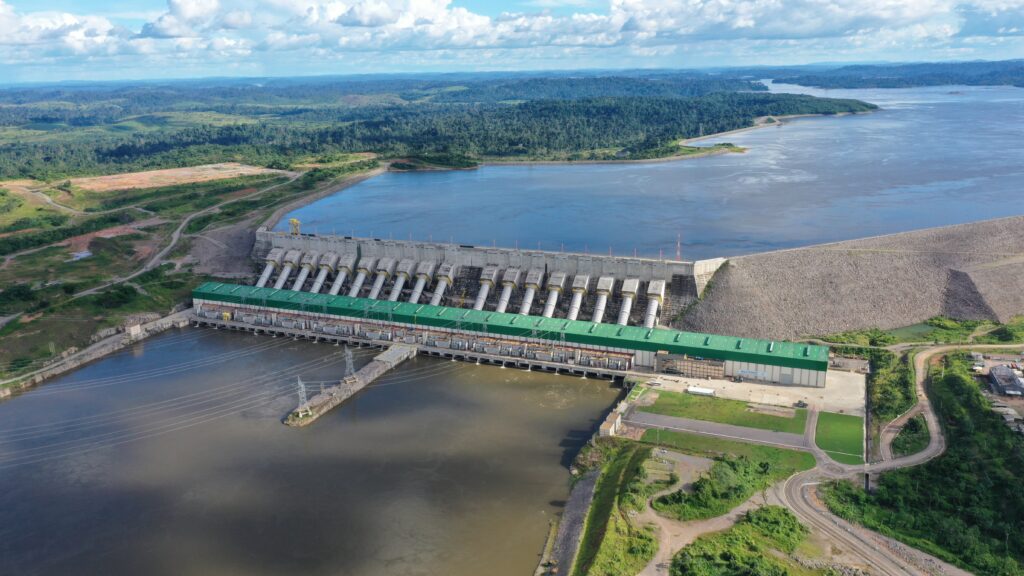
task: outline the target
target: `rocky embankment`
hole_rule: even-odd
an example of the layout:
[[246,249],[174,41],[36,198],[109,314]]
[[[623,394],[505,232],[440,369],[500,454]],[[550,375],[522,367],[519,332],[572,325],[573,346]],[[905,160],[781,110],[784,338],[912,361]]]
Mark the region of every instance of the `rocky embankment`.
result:
[[704,299],[687,312],[680,325],[683,329],[764,338],[790,338],[872,327],[887,329],[910,325],[940,314],[961,319],[987,319],[1005,322],[1013,316],[1024,313],[1024,215],[993,220],[733,258],[717,272]]

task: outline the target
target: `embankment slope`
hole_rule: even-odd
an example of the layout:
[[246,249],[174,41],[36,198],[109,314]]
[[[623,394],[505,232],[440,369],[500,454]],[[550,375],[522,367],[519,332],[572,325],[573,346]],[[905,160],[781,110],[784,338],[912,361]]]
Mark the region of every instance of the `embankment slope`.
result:
[[886,329],[915,324],[938,314],[963,319],[987,319],[1003,321],[1024,312],[1024,215],[1006,218],[733,258],[718,271],[705,298],[687,313],[680,323],[683,329],[764,338],[790,338],[874,327]]

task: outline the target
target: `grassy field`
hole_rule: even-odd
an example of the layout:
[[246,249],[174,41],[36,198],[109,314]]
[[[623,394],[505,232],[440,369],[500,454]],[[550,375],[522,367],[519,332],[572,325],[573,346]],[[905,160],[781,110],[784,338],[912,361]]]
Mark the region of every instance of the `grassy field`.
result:
[[691,394],[660,391],[657,399],[653,405],[641,408],[644,411],[664,415],[680,417],[796,434],[803,434],[806,426],[807,413],[806,409],[795,409],[793,417],[780,416],[753,411],[749,407],[747,402],[720,398],[700,396]]
[[822,412],[819,416],[816,431],[816,444],[837,462],[848,464],[860,464],[864,463],[863,452],[863,418],[859,416]]
[[643,442],[667,447],[682,453],[712,458],[723,456],[746,457],[752,460],[768,462],[775,469],[789,471],[790,474],[813,468],[815,464],[814,456],[807,452],[778,448],[682,432],[652,429],[645,431],[642,437]]

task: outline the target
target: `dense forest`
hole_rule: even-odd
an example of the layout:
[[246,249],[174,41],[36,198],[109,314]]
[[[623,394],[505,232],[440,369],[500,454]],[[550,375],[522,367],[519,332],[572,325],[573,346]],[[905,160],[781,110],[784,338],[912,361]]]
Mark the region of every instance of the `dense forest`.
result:
[[778,82],[826,88],[896,88],[953,85],[995,86],[1002,85],[1024,87],[1024,59],[993,62],[963,62],[886,65],[859,65],[793,75],[784,70],[776,71],[773,77]]
[[877,492],[867,493],[849,483],[839,483],[826,491],[826,499],[831,509],[839,515],[900,539],[981,575],[1024,575],[1021,563],[1024,558],[1024,493],[1020,489],[1020,480],[1024,475],[1024,440],[1006,426],[1001,417],[992,411],[970,369],[970,358],[963,354],[948,358],[944,367],[934,374],[929,391],[947,437],[947,447],[943,455],[923,465],[885,473],[880,477]]
[[654,73],[645,76],[505,77],[478,79],[339,79],[283,80],[260,83],[239,81],[21,88],[0,91],[0,178],[28,177],[49,180],[73,175],[118,172],[231,160],[281,167],[311,156],[348,152],[373,152],[389,157],[439,155],[455,159],[635,159],[672,154],[679,139],[750,126],[760,116],[864,112],[875,106],[854,100],[825,99],[801,95],[767,93],[763,84],[750,80],[689,73]]

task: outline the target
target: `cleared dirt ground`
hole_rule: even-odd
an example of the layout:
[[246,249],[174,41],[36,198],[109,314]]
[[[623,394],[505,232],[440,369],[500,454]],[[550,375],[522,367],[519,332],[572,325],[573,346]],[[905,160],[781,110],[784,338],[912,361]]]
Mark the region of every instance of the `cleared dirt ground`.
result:
[[72,186],[94,192],[103,192],[117,190],[160,187],[261,174],[280,173],[281,171],[235,163],[220,163],[193,167],[169,169],[121,174],[107,176],[72,179]]

